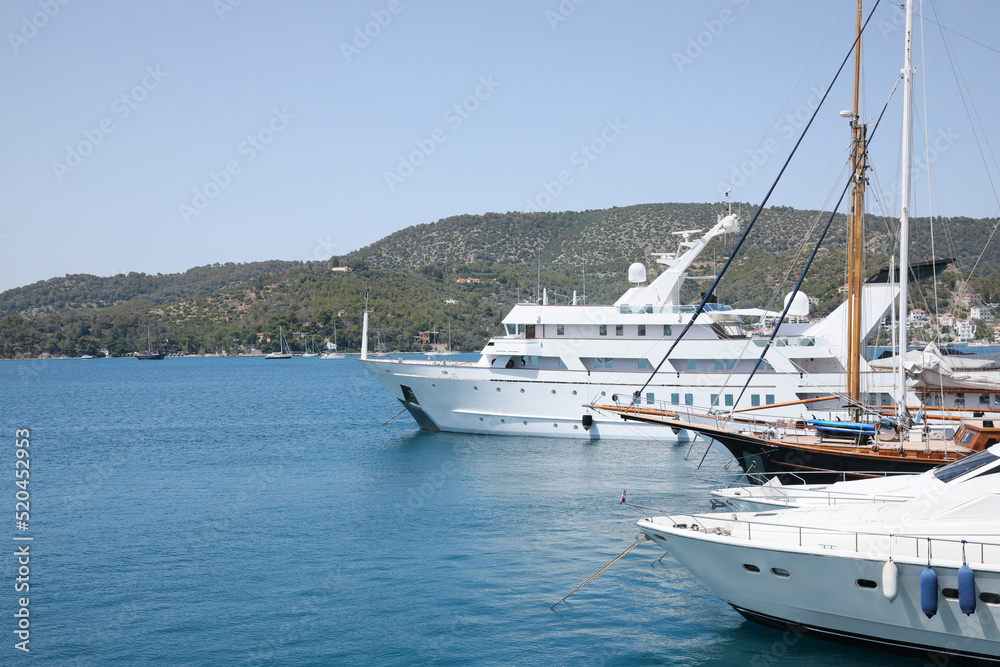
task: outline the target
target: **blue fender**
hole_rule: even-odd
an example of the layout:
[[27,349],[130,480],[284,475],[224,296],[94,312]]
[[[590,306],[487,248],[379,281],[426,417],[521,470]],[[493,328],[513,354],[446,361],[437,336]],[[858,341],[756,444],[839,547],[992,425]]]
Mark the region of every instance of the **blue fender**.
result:
[[921,609],[926,616],[930,618],[936,615],[938,607],[938,579],[935,571],[928,565],[922,572],[920,582],[920,587]]
[[962,614],[970,615],[975,613],[976,606],[975,582],[973,569],[964,563],[958,571],[958,585],[959,603]]

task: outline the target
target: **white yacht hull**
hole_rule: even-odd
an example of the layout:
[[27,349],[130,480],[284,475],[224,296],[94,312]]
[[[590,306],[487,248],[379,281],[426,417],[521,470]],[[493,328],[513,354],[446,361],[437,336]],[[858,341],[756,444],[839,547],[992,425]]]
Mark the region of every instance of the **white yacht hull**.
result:
[[[941,597],[937,614],[930,619],[920,611],[920,577],[925,565],[915,559],[897,558],[899,596],[891,603],[881,592],[882,570],[886,560],[836,556],[726,543],[728,538],[694,531],[671,531],[658,542],[668,553],[744,616],[765,625],[788,628],[796,635],[810,634],[841,643],[860,644],[915,655],[927,660],[952,658],[1000,661],[1000,628],[1000,606],[979,602],[975,614],[967,616],[960,612],[958,602]],[[1000,574],[969,560],[976,571],[976,591],[1000,592]],[[935,564],[940,589],[957,588],[957,562],[952,568]],[[857,582],[862,579],[880,584],[877,589],[862,588]],[[760,572],[748,572],[742,564],[756,565]],[[771,569],[787,572],[789,576],[776,576]],[[647,535],[658,531],[662,537],[666,531],[649,529]]]
[[[423,430],[485,434],[603,439],[625,439],[648,438],[689,440],[687,432],[623,421],[617,416],[600,413],[587,407],[591,402],[610,402],[617,393],[622,404],[630,401],[634,391],[639,390],[649,375],[642,373],[554,370],[499,369],[470,363],[371,358],[358,361],[405,406]],[[644,395],[652,393],[661,406],[676,393],[682,400],[690,393],[695,405],[709,405],[712,395],[737,392],[743,380],[727,373],[665,373],[662,381],[658,378],[645,388]],[[799,375],[773,374],[755,375],[750,391],[779,402],[797,400],[799,391],[821,395],[825,388],[798,383]],[[584,423],[584,416],[590,416],[591,424],[588,429]],[[824,414],[816,408],[806,407],[809,412]],[[824,384],[839,378],[839,374],[834,378],[823,378]]]

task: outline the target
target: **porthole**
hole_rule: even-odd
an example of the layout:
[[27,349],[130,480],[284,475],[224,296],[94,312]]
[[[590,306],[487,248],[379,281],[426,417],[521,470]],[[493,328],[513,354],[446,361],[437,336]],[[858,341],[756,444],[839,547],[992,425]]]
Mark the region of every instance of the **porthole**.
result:
[[790,576],[790,573],[786,570],[782,568],[771,568],[771,573],[778,577],[786,578]]
[[606,392],[604,391],[602,391],[601,394],[602,397],[606,396]]
[[498,386],[496,389],[497,392],[500,392],[501,390],[500,386],[499,388]]
[[558,428],[558,423],[554,423],[553,426],[554,428]]
[[478,391],[478,386],[474,386],[474,391]]
[[432,387],[436,387],[436,383],[432,383]]
[[554,389],[552,389],[551,392],[553,395],[556,394],[556,390]]
[[877,588],[877,584],[875,581],[867,579],[856,579],[856,585],[861,588],[866,589],[873,590]]
[[521,388],[520,391],[520,393],[525,393],[525,389],[523,388]]
[[482,418],[481,416],[479,419],[480,422],[483,422],[484,420],[483,416]]
[[572,393],[572,395],[577,395],[577,390],[573,390]]
[[958,589],[954,588],[942,588],[942,594],[946,599],[953,600],[957,600],[959,597]]
[[979,598],[982,602],[989,604],[1000,604],[1000,594],[988,592],[981,592]]
[[501,424],[505,424],[505,419],[501,419],[500,422]]
[[527,426],[525,425],[527,425],[527,421],[525,419],[523,422],[523,425]]
[[753,573],[759,573],[761,569],[757,566],[752,564],[743,564],[742,566],[744,570]]
[[579,426],[575,424],[574,423],[574,427],[573,425],[574,430],[578,430]]

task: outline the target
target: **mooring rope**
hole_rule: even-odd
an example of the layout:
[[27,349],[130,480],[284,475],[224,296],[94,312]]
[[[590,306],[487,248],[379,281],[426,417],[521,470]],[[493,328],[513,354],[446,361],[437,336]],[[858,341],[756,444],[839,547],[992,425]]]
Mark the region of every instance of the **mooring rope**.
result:
[[644,535],[614,559],[556,603],[549,608],[552,609],[589,583],[591,581],[601,574],[642,543],[650,539]]

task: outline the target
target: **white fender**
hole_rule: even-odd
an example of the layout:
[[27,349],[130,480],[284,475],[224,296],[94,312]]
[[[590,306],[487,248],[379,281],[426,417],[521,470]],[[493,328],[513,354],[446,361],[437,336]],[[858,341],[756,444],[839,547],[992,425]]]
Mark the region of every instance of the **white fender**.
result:
[[882,577],[882,588],[883,594],[891,603],[895,600],[898,594],[898,568],[891,559],[883,566]]

